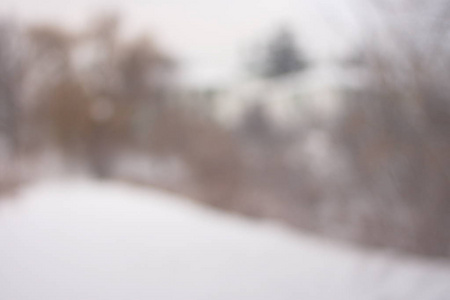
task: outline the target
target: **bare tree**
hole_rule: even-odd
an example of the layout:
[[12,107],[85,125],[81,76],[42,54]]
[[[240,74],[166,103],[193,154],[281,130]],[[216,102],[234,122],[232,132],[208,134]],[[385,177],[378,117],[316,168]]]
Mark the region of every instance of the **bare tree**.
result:
[[21,39],[18,27],[12,21],[8,20],[1,20],[0,23],[0,132],[4,138],[11,155],[17,150],[19,138],[19,122],[20,98],[22,89],[23,67],[23,54],[20,47]]
[[[393,17],[391,6],[383,5],[379,11],[384,21],[381,31],[371,35],[371,41],[366,42],[363,65],[369,77],[361,91],[354,93],[344,104],[344,109],[334,133],[339,149],[345,153],[353,178],[352,186],[342,190],[362,190],[361,199],[366,199],[370,212],[361,217],[361,239],[368,243],[392,246],[423,254],[446,256],[450,255],[449,215],[450,211],[450,159],[448,154],[450,149],[450,91],[447,83],[450,76],[450,53],[448,45],[450,31],[448,3],[436,0],[425,3],[402,1],[403,14],[397,14]],[[344,193],[344,197],[350,197],[350,193]]]

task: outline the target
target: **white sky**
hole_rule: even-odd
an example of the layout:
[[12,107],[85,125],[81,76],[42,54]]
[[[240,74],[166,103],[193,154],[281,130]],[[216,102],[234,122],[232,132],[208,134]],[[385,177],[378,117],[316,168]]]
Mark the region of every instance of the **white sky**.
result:
[[266,35],[275,25],[288,24],[299,33],[299,39],[307,48],[310,55],[316,59],[324,60],[331,59],[345,50],[356,33],[355,19],[349,4],[351,0],[140,0],[114,0],[110,1],[90,0],[67,1],[55,0],[2,0],[0,4],[0,13],[14,16],[22,21],[52,20],[73,26],[82,26],[91,17],[103,10],[120,12],[128,32],[146,31],[156,37],[158,43],[170,52],[181,64],[183,77],[193,83],[205,84],[229,81],[242,73],[242,58],[244,49],[256,40]]

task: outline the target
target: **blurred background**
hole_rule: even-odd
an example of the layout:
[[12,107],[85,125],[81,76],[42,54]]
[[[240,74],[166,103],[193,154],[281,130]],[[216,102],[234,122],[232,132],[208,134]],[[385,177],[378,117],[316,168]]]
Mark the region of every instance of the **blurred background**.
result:
[[[233,2],[222,0],[119,1],[104,2],[84,0],[67,3],[59,1],[3,0],[0,6],[0,197],[5,201],[20,198],[20,191],[36,181],[83,179],[99,183],[112,182],[181,195],[212,209],[254,220],[266,220],[287,226],[300,235],[306,233],[334,243],[428,260],[439,259],[445,266],[450,255],[450,3],[445,0],[416,1],[412,0],[244,0]],[[380,296],[366,299],[406,299]]]

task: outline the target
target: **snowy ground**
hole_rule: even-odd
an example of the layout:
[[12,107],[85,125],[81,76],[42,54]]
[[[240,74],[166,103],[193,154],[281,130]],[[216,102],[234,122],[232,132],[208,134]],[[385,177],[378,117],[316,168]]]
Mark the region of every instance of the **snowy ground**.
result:
[[16,201],[0,200],[0,300],[135,300],[166,299],[199,300],[224,299],[241,300],[264,299],[299,300],[432,299],[450,299],[450,262],[403,259],[384,253],[371,253],[336,245],[305,235],[295,233],[274,224],[250,221],[208,210],[186,200],[160,192],[141,189],[115,183],[99,183],[79,180],[68,182],[49,181],[36,184],[23,190]]

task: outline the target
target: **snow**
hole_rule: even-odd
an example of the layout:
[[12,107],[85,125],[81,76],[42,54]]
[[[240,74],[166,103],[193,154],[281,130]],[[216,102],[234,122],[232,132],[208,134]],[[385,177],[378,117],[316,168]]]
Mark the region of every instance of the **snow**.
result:
[[119,183],[81,180],[53,181],[37,183],[22,190],[16,199],[3,199],[0,203],[0,300],[58,300],[181,299],[185,300],[212,299],[224,300],[279,299],[305,300],[342,299],[446,299],[450,292],[450,263],[446,261],[435,261],[416,258],[403,258],[398,255],[357,249],[335,244],[290,230],[273,223],[249,220],[204,208],[187,199],[154,190],[138,188]]

